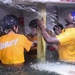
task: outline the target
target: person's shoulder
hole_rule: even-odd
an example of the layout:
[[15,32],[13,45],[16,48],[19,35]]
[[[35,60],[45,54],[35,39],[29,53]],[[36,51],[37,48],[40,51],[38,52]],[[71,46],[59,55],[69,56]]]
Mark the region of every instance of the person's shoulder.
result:
[[4,35],[0,36],[0,38],[4,38],[8,36],[7,35]]
[[68,32],[74,32],[75,30],[75,28],[66,28],[65,31]]

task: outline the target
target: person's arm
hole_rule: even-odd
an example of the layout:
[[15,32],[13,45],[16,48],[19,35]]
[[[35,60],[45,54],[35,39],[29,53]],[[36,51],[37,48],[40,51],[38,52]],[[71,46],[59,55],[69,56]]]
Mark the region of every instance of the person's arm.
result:
[[55,37],[57,36],[50,36],[47,32],[43,24],[43,21],[42,20],[38,20],[37,23],[37,24],[40,29],[45,40],[48,44],[53,43],[59,44],[59,42],[57,38]]

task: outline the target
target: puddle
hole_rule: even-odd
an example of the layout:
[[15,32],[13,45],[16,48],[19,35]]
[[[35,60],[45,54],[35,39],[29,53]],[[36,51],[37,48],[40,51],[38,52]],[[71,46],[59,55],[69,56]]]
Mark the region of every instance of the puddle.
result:
[[31,65],[30,67],[40,71],[45,71],[46,73],[46,71],[50,73],[53,72],[60,75],[75,75],[75,65],[63,63],[57,62],[53,63],[47,62],[43,62],[45,63],[36,63]]

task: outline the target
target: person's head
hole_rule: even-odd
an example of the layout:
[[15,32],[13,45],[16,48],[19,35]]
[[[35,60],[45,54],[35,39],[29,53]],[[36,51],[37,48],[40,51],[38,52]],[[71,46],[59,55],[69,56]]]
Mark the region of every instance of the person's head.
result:
[[53,29],[56,35],[58,35],[62,32],[63,26],[63,25],[59,23],[59,24],[54,26]]
[[31,20],[29,24],[29,26],[31,30],[31,34],[33,35],[37,35],[37,23],[38,19],[33,19],[35,20]]
[[17,32],[18,32],[18,29],[19,21],[17,17],[15,15],[9,14],[10,15],[6,15],[2,20],[2,24],[3,32],[6,34],[10,32],[10,31]]
[[72,25],[75,25],[75,11],[70,13],[66,16],[65,20],[67,24],[66,25],[66,26],[74,24]]

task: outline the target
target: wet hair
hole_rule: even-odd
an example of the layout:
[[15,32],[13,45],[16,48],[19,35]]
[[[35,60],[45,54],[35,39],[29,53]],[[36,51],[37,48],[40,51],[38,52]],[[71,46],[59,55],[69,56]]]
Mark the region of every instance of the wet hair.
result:
[[29,27],[37,28],[37,23],[38,19],[33,19],[35,20],[31,20],[29,24]]
[[60,27],[62,31],[63,27],[63,25],[59,23],[59,24],[54,26],[53,28],[54,32],[56,27]]

